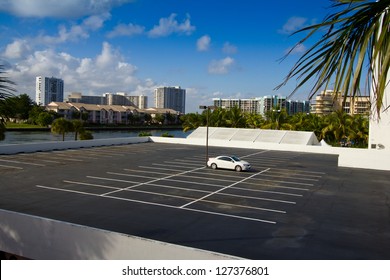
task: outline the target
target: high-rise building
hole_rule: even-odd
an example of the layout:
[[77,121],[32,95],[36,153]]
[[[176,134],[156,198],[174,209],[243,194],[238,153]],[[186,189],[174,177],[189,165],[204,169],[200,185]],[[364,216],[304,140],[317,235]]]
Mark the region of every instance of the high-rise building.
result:
[[172,109],[179,112],[183,114],[185,114],[185,106],[186,94],[186,90],[179,87],[159,87],[154,90],[154,95],[155,107],[157,108]]
[[336,98],[334,90],[327,90],[322,92],[316,96],[315,101],[312,105],[311,113],[322,115],[326,115],[338,110],[342,110],[346,113],[351,115],[360,114],[369,114],[371,106],[369,96],[358,96],[354,97],[348,96],[345,97],[342,93],[339,93]]
[[52,77],[51,78],[47,77],[38,76],[37,78],[36,76],[36,103],[39,105],[47,105],[52,102],[61,102],[63,101],[64,93],[64,83],[62,79],[60,79]]
[[310,105],[309,101],[299,101],[287,100],[286,97],[275,95],[269,96],[260,97],[245,99],[231,99],[213,98],[213,102],[215,107],[226,109],[230,109],[234,107],[238,107],[243,112],[259,114],[264,115],[269,111],[276,109],[286,109],[289,115],[301,112],[308,113],[310,109]]
[[215,107],[219,107],[225,109],[232,109],[230,108],[238,107],[241,111],[251,113],[259,114],[260,110],[261,98],[241,99],[231,99],[213,98],[213,102]]

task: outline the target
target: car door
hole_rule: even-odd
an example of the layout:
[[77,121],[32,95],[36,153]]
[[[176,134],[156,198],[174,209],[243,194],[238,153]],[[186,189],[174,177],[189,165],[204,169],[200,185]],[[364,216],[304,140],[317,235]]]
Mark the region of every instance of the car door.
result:
[[234,163],[230,157],[220,157],[219,160],[219,167],[222,168],[229,169],[233,169],[234,167]]

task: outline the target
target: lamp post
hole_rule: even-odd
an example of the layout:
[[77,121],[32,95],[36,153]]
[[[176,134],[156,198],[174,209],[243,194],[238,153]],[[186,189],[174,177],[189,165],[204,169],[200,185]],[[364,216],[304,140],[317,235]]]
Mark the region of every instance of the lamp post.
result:
[[199,109],[207,110],[206,113],[206,153],[205,164],[207,168],[208,156],[208,146],[209,124],[209,113],[210,109],[215,109],[215,106],[206,106],[202,105],[198,107],[200,108]]

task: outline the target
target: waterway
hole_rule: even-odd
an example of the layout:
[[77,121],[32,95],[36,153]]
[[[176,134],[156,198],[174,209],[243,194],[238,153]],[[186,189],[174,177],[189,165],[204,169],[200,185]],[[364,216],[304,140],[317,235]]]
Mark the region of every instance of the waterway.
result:
[[[0,145],[13,144],[19,144],[35,142],[62,141],[62,135],[54,134],[49,131],[7,131],[5,134],[5,139],[2,141],[0,141]],[[167,133],[172,136],[178,138],[184,138],[192,132],[184,132],[181,130],[174,130],[128,130],[130,131],[122,130],[117,131],[97,130],[92,132],[94,139],[120,138],[127,137],[137,137],[139,133],[144,131],[152,134],[152,136],[160,136],[164,133]],[[65,135],[65,141],[74,140],[74,133],[69,133]]]

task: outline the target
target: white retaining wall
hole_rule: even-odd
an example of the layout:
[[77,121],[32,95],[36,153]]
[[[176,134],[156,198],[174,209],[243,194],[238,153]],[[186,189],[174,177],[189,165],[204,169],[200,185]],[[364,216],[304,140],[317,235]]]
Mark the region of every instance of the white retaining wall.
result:
[[76,141],[35,142],[22,144],[16,144],[0,145],[0,154],[6,154],[25,153],[41,151],[62,150],[68,149],[83,148],[102,146],[118,145],[139,143],[150,142],[149,137],[128,137],[124,138],[119,138],[99,139]]
[[172,260],[221,260],[238,259],[240,258],[227,255],[147,239],[138,237],[69,223],[3,210],[0,209],[0,250],[9,253],[31,259],[48,260],[56,259],[69,260],[77,259],[82,260]]
[[[338,155],[338,166],[343,167],[360,168],[390,171],[390,152],[385,150],[362,149],[342,147],[336,147],[316,145],[279,144],[277,143],[255,142],[249,141],[235,141],[223,140],[209,139],[209,146],[214,147],[212,146],[231,148],[245,148],[254,149],[275,150],[282,151],[301,152]],[[150,137],[151,141],[162,143],[170,143],[191,145],[206,146],[206,139],[196,138],[176,138],[154,137]]]

